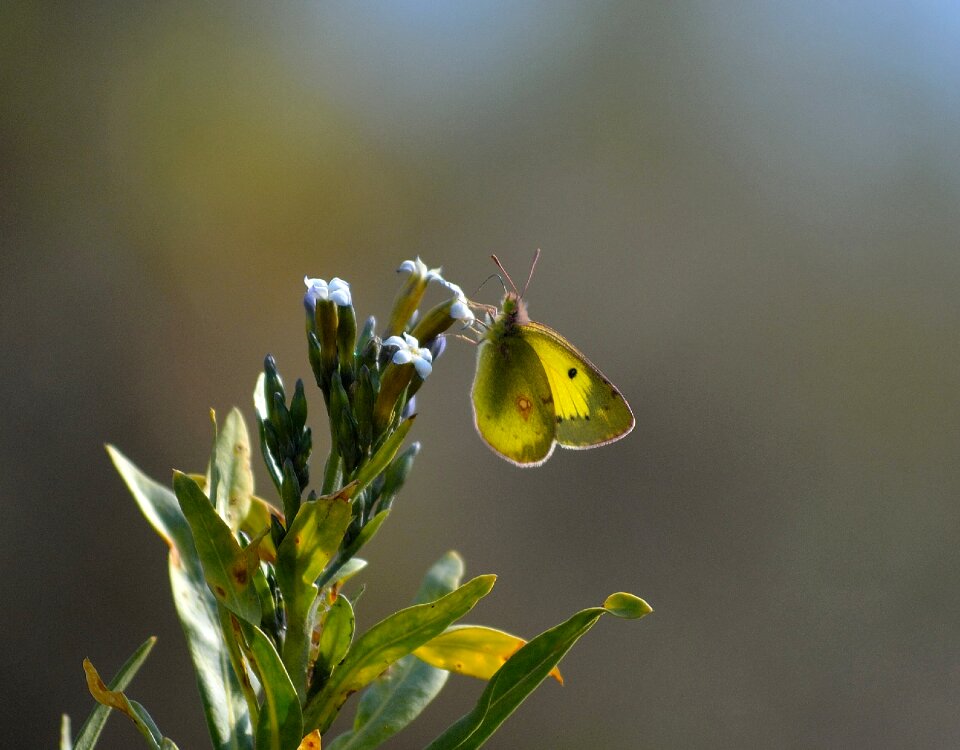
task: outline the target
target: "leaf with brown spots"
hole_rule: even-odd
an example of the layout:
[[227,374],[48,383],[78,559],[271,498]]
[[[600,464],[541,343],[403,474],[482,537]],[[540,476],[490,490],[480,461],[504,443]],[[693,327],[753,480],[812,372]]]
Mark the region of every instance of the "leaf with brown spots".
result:
[[259,624],[261,617],[261,607],[252,578],[258,565],[255,544],[242,549],[229,527],[216,511],[208,498],[193,479],[177,471],[174,477],[174,489],[181,508],[190,526],[196,548],[203,570],[205,580],[219,603],[248,623]]
[[254,480],[251,467],[249,434],[239,409],[232,408],[219,431],[214,420],[215,440],[207,475],[206,490],[218,512],[235,533],[249,513],[254,486]]

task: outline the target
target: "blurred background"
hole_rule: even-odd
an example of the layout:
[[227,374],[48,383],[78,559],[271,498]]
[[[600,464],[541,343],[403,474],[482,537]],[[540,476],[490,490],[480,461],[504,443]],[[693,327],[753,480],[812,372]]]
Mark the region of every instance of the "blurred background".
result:
[[[409,601],[427,567],[448,548],[460,550],[470,574],[498,572],[499,584],[468,618],[530,637],[617,589],[647,597],[657,613],[640,623],[602,621],[564,660],[565,687],[545,683],[490,742],[492,748],[956,747],[960,742],[960,462],[960,13],[954,3],[566,2],[211,4],[46,4],[8,0],[0,6],[0,401],[0,478],[2,601],[0,735],[10,748],[54,747],[61,710],[80,723],[92,706],[80,667],[85,655],[109,675],[148,634],[161,640],[130,691],[184,750],[209,746],[186,650],[169,596],[164,546],[140,516],[102,448],[110,441],[161,481],[174,469],[202,470],[211,440],[207,411],[239,405],[252,424],[251,392],[264,355],[273,352],[287,381],[310,377],[303,334],[303,275],[348,278],[359,313],[385,318],[398,284],[395,267],[418,254],[472,293],[492,271],[491,251],[522,277],[537,246],[544,254],[528,295],[532,316],[558,329],[596,361],[631,401],[639,426],[628,439],[593,452],[558,451],[544,468],[522,471],[493,456],[473,431],[469,400],[475,352],[453,341],[419,398],[422,454],[389,523],[370,548],[359,624],[363,629]],[[482,683],[454,676],[441,698],[388,747],[420,748],[474,703]],[[138,747],[133,727],[115,717],[101,746]],[[315,432],[324,435],[319,393],[311,389]],[[497,302],[496,281],[475,298]],[[274,495],[259,466],[259,490]]]

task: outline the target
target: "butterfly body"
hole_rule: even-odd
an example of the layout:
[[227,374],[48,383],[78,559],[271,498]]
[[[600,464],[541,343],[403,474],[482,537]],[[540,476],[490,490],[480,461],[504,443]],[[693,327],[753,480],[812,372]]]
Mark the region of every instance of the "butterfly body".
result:
[[516,292],[507,292],[497,316],[489,323],[479,346],[476,375],[472,393],[475,424],[479,433],[496,453],[519,466],[538,466],[549,458],[557,443],[566,448],[583,449],[599,446],[619,439],[631,431],[635,423],[632,411],[615,386],[580,352],[556,331],[529,319],[524,302]]

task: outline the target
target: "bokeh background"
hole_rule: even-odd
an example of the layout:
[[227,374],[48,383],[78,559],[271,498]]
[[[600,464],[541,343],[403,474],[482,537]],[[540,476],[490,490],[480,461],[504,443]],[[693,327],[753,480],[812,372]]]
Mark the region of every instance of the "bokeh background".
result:
[[[79,664],[87,655],[109,675],[148,634],[161,640],[131,691],[184,750],[208,746],[190,667],[168,592],[164,546],[141,518],[101,447],[113,441],[152,476],[203,468],[210,441],[207,411],[239,405],[252,421],[251,391],[264,354],[273,352],[287,381],[309,376],[303,338],[302,275],[348,278],[360,313],[385,317],[398,282],[393,269],[418,254],[471,292],[489,275],[491,251],[522,277],[537,246],[545,252],[528,296],[533,316],[562,331],[602,367],[631,400],[639,426],[628,439],[595,452],[559,452],[541,470],[517,470],[489,452],[473,432],[468,396],[475,352],[454,341],[419,398],[421,457],[389,524],[369,549],[361,628],[408,602],[424,569],[449,547],[462,552],[470,573],[499,572],[498,588],[469,618],[530,636],[619,589],[646,596],[657,612],[641,623],[602,621],[563,662],[567,686],[544,685],[489,743],[494,748],[956,747],[960,742],[960,399],[960,14],[951,2],[426,2],[246,4],[6,2],[0,5],[0,402],[0,480],[2,600],[0,735],[6,748],[53,747],[61,710],[80,722],[91,706]],[[474,703],[481,683],[453,677],[442,697],[388,747],[419,748]],[[133,728],[115,718],[102,747],[137,747]],[[316,395],[312,422],[320,436],[324,422]],[[495,303],[495,281],[476,296]]]

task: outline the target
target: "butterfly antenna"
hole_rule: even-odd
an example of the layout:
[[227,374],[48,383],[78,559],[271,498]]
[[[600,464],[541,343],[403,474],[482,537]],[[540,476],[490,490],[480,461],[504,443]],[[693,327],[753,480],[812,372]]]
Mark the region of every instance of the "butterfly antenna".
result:
[[530,269],[528,277],[523,289],[523,292],[519,295],[521,299],[524,297],[531,281],[538,261],[540,257],[541,251],[539,247],[535,253]]
[[481,283],[475,291],[473,296],[476,296],[485,284],[495,277],[500,281],[506,295],[507,290],[506,285],[503,280],[503,278],[499,276],[499,274],[494,273],[489,276],[485,281]]
[[503,266],[498,258],[495,254],[490,256],[494,262],[509,282],[513,289],[516,294],[519,291],[512,279]]

